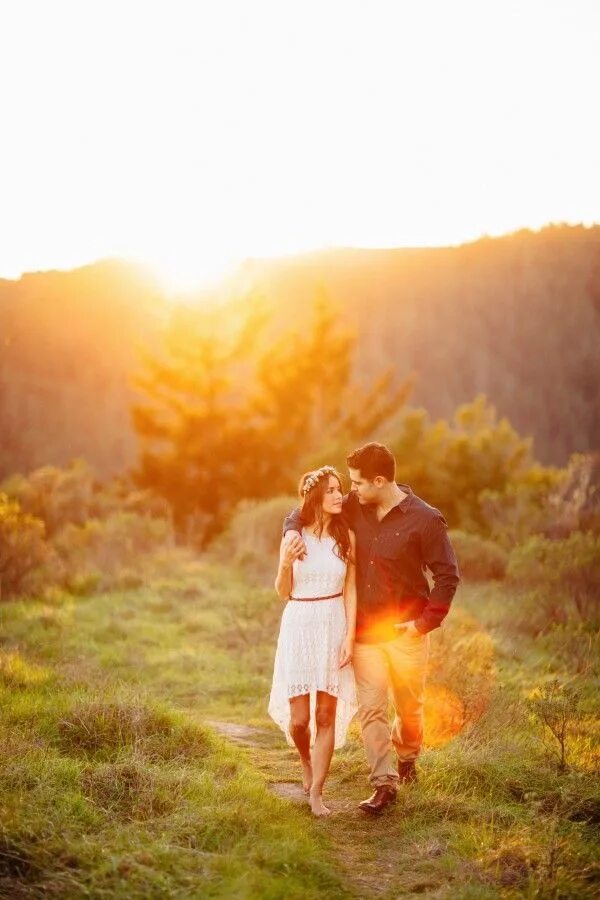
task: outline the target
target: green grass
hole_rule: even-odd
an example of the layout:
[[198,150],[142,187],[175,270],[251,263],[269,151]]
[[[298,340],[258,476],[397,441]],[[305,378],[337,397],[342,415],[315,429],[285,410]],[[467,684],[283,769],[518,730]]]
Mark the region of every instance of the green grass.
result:
[[[584,636],[557,632],[534,640],[513,628],[512,607],[519,600],[497,584],[462,587],[444,632],[434,637],[431,678],[458,696],[466,717],[462,733],[421,755],[419,786],[401,789],[396,806],[374,821],[356,809],[368,791],[364,755],[356,726],[346,747],[334,757],[328,791],[335,815],[325,822],[312,819],[306,806],[279,797],[268,786],[298,780],[297,761],[265,713],[280,606],[272,592],[247,585],[238,573],[207,563],[178,563],[139,589],[77,598],[57,592],[42,600],[0,606],[0,897],[237,897],[241,898],[426,896],[460,898],[592,896],[599,883],[595,859],[600,811],[596,777],[598,676]],[[582,702],[568,738],[568,770],[559,774],[551,738],[533,718],[526,700],[531,691],[555,676],[578,688]],[[253,745],[244,746],[225,740],[209,725],[214,720],[248,724],[258,729]]]

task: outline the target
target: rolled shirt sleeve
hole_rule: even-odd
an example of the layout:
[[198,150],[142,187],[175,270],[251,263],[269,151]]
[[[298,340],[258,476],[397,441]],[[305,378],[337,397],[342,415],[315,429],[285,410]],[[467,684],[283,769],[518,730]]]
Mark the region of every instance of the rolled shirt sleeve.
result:
[[303,525],[302,517],[300,507],[293,509],[284,520],[283,527],[283,536],[289,531],[296,531],[301,532]]
[[418,619],[414,623],[417,630],[424,634],[440,626],[448,612],[460,580],[459,570],[457,560],[447,532],[447,525],[442,515],[439,513],[429,521],[422,535],[422,545],[423,561],[432,574],[434,584],[427,605]]

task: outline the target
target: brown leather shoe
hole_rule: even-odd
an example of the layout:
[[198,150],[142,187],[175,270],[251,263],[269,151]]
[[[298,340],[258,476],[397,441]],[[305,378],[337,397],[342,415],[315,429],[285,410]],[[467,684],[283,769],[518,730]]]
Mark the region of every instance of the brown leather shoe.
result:
[[376,788],[375,792],[366,800],[362,801],[359,805],[360,809],[371,814],[376,814],[380,812],[391,803],[396,800],[396,789],[388,785],[383,785]]
[[399,759],[398,765],[399,783],[415,783],[417,780],[417,774],[414,760],[403,761]]

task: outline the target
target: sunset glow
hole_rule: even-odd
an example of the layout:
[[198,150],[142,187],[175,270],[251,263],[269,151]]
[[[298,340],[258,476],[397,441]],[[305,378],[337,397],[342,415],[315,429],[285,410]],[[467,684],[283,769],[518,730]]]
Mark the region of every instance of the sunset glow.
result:
[[600,131],[595,113],[600,70],[600,5],[592,0],[539,0],[374,2],[188,2],[37,2],[22,0],[0,10],[3,143],[0,152],[0,277],[18,277],[22,271],[76,266],[106,256],[128,257],[149,264],[174,288],[210,281],[245,257],[289,254],[329,246],[375,247],[450,244],[551,222],[600,222]]

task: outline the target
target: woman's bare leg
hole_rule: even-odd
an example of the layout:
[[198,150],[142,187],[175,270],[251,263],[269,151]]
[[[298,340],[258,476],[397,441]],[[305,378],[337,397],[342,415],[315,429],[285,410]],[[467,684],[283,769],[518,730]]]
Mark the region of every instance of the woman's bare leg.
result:
[[313,778],[310,749],[310,694],[304,694],[290,699],[290,734],[299,752],[303,775],[302,779],[303,789],[306,794],[310,792]]
[[312,754],[312,765],[313,773],[312,786],[310,790],[310,804],[313,813],[318,816],[326,816],[330,814],[330,810],[322,803],[322,791],[329,769],[334,747],[337,698],[325,692],[319,691],[317,695],[316,718],[316,736]]

